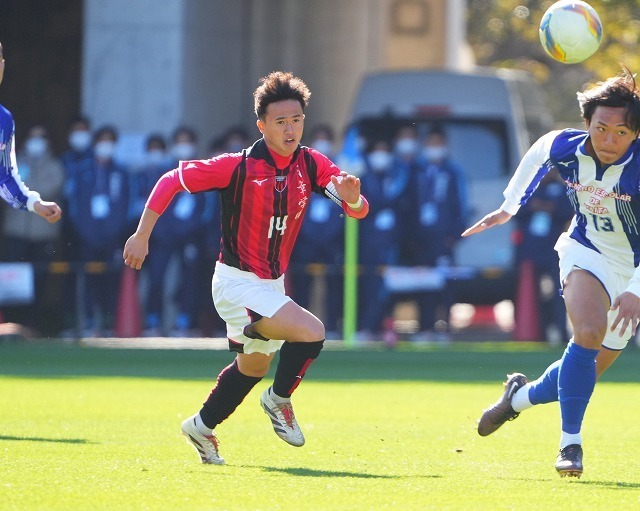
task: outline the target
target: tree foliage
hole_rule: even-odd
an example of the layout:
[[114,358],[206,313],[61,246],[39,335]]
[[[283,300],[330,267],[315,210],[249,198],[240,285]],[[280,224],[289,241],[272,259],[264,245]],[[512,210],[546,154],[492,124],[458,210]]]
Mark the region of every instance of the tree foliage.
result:
[[557,122],[575,124],[580,121],[575,93],[589,85],[619,73],[621,63],[640,74],[640,54],[637,49],[640,39],[640,2],[636,0],[589,0],[590,5],[598,12],[603,25],[603,43],[594,56],[579,64],[562,64],[551,59],[544,51],[539,41],[538,26],[543,14],[554,2],[547,0],[468,0],[468,39],[478,65],[514,68],[529,71],[546,91],[550,108]]

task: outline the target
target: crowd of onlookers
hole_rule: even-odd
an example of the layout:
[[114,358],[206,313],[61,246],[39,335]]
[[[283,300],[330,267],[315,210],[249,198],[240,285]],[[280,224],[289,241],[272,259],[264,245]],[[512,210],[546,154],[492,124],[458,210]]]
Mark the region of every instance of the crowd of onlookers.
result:
[[[237,126],[211,141],[204,153],[196,132],[186,126],[179,127],[168,137],[151,133],[144,142],[144,157],[132,163],[118,156],[119,133],[113,125],[93,128],[88,120],[80,117],[70,125],[67,150],[60,155],[53,154],[45,126],[33,126],[18,146],[17,161],[24,183],[63,205],[63,223],[47,224],[32,216],[5,207],[2,250],[2,260],[34,262],[36,291],[33,305],[1,308],[5,321],[22,322],[44,335],[71,335],[94,336],[113,334],[122,269],[122,246],[134,230],[147,198],[157,179],[181,160],[208,158],[227,152],[239,152],[258,139]],[[370,214],[359,223],[359,292],[358,329],[360,338],[378,339],[395,333],[389,324],[397,297],[385,284],[384,269],[390,266],[446,267],[454,264],[454,247],[468,221],[465,174],[449,155],[446,130],[434,125],[424,134],[413,124],[400,125],[391,135],[359,137],[357,164],[337,152],[337,142],[330,126],[320,125],[310,128],[304,142],[361,177],[362,191],[370,203]],[[224,325],[214,310],[210,295],[210,282],[220,243],[220,207],[217,193],[189,194],[179,194],[158,222],[151,240],[153,245],[138,282],[144,336],[224,335]],[[330,338],[340,332],[343,300],[344,220],[338,207],[316,193],[311,200],[287,276],[288,292],[302,305],[323,317]],[[450,309],[456,299],[446,279],[440,288],[412,294],[418,313],[419,337],[447,336]],[[53,261],[67,262],[59,272],[51,271]]]

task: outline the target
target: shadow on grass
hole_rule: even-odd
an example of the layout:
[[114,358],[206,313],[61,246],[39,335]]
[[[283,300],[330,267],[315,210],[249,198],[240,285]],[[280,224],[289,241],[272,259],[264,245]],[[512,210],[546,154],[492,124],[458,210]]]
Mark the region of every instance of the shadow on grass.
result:
[[595,486],[604,488],[619,489],[636,489],[640,488],[640,483],[636,483],[615,481],[584,481],[580,480],[573,483],[578,484],[591,486]]
[[[406,477],[401,475],[375,474],[370,474],[342,471],[320,470],[305,468],[297,468],[267,467],[264,466],[260,467],[256,467],[268,472],[278,472],[290,475],[304,477],[349,477],[367,479],[400,479]],[[440,478],[443,476],[433,475],[421,476],[421,477],[432,478]]]
[[87,441],[86,439],[64,439],[54,438],[32,437],[22,437],[14,436],[0,435],[0,441],[6,440],[7,441],[34,442],[58,443],[77,444],[95,444],[96,442]]

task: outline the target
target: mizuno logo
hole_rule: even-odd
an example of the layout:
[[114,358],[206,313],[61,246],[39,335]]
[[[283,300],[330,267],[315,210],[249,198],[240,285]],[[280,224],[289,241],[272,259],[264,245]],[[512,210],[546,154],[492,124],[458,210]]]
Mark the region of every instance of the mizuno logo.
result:
[[260,186],[266,181],[267,181],[268,178],[266,178],[261,180],[257,179],[255,179],[252,181]]
[[573,161],[566,161],[568,162],[559,161],[558,164],[564,166],[564,167],[568,167],[569,165],[573,163]]

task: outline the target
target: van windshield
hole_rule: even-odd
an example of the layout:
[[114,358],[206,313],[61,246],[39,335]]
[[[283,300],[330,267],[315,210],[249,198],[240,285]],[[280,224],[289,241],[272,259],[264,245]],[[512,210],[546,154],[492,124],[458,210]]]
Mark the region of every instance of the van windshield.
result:
[[366,147],[367,141],[385,139],[392,147],[394,135],[400,127],[410,124],[415,126],[421,139],[436,127],[446,133],[450,157],[464,169],[467,180],[486,179],[508,176],[513,172],[509,165],[510,158],[508,141],[505,122],[500,120],[450,119],[443,121],[428,119],[373,118],[360,120],[348,130],[343,143],[343,153],[354,155],[358,152],[357,146],[358,140]]

